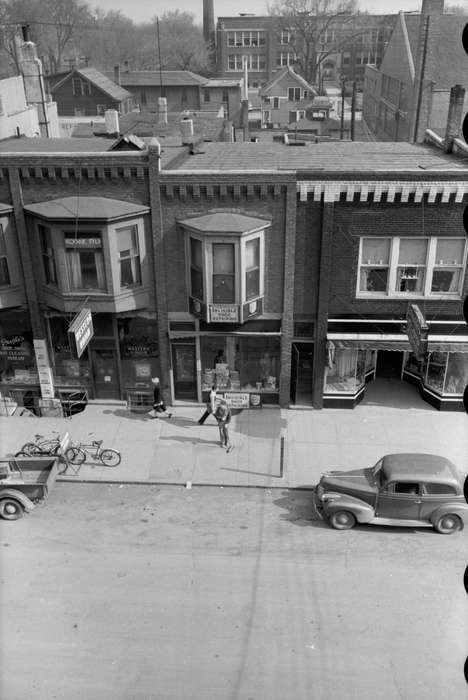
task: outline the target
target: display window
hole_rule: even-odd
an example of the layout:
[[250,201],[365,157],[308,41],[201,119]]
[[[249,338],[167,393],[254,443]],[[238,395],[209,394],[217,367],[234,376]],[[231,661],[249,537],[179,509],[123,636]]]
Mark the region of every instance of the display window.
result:
[[462,395],[468,383],[468,353],[462,353],[450,352],[448,354],[448,358],[444,389],[444,393],[451,394],[458,394]]
[[366,366],[366,350],[361,350],[349,348],[341,349],[336,348],[328,352],[328,363],[325,369],[325,384],[324,389],[325,393],[348,393],[355,394],[360,388],[364,386]]
[[218,336],[206,336],[201,338],[202,390],[207,392],[215,383],[220,391],[230,391],[274,393],[279,392],[280,342],[279,338],[266,337],[262,338],[258,337]]
[[38,384],[39,380],[35,358],[32,333],[28,316],[22,313],[4,312],[0,314],[0,383],[9,385],[20,384]]
[[157,321],[149,319],[137,317],[133,318],[122,318],[117,320],[121,366],[123,384],[125,388],[139,388],[151,386],[151,377],[159,375],[159,348],[157,334]]
[[427,387],[432,389],[441,394],[443,393],[448,354],[445,352],[435,352],[427,354],[424,370],[424,382]]
[[405,366],[405,371],[415,374],[420,374],[421,370],[422,362],[418,359],[414,353],[410,352],[407,355]]
[[90,383],[90,376],[88,355],[88,351],[86,348],[79,359],[74,356],[70,347],[68,334],[69,322],[67,318],[63,317],[53,317],[49,319],[50,336],[52,344],[53,356],[52,360],[53,366],[54,384],[63,387],[83,387],[88,388]]

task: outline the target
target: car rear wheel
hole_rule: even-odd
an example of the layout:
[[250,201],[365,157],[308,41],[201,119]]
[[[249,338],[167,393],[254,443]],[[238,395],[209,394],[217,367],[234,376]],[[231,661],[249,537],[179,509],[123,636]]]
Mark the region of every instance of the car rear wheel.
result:
[[334,528],[340,530],[345,530],[350,529],[355,526],[356,522],[356,518],[351,512],[343,510],[339,510],[331,514],[329,518],[329,524]]
[[452,534],[462,529],[463,525],[461,518],[455,514],[443,514],[436,522],[434,526],[437,532],[441,534]]
[[0,517],[6,520],[18,520],[23,516],[24,512],[23,506],[17,501],[11,498],[5,498],[0,501]]

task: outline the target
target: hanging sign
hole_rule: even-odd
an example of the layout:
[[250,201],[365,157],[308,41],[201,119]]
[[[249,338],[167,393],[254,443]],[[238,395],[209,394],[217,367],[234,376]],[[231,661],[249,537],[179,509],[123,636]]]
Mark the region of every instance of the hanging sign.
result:
[[421,311],[416,304],[410,304],[408,308],[406,322],[406,330],[411,347],[414,354],[418,359],[423,359],[427,351],[428,337],[428,327]]
[[75,347],[78,359],[83,353],[94,333],[91,310],[85,308],[75,317],[69,327],[68,331],[72,347]]
[[234,304],[231,305],[227,304],[209,304],[210,314],[210,322],[238,322],[238,306]]

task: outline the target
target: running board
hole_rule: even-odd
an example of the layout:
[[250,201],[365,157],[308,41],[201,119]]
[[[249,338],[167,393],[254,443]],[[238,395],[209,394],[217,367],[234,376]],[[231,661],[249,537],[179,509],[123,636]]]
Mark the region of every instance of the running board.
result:
[[389,518],[375,517],[365,523],[366,524],[385,525],[394,526],[417,527],[433,527],[429,521],[423,520],[419,520],[401,519]]

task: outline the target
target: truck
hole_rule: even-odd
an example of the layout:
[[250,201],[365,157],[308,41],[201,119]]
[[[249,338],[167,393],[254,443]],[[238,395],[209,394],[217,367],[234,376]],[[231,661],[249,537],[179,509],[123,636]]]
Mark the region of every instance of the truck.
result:
[[49,455],[51,456],[27,457],[9,457],[0,459],[0,518],[7,520],[17,520],[34,509],[37,504],[47,498],[63,465],[63,460],[60,455]]

